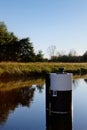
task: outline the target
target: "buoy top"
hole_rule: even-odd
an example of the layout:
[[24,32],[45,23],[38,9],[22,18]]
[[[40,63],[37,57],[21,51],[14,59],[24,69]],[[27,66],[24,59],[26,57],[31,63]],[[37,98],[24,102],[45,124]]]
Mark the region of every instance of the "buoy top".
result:
[[64,67],[59,67],[59,69],[58,73],[64,73]]
[[72,90],[72,74],[70,73],[62,73],[64,74],[58,73],[50,73],[50,89],[55,91],[60,90],[61,91],[65,91]]

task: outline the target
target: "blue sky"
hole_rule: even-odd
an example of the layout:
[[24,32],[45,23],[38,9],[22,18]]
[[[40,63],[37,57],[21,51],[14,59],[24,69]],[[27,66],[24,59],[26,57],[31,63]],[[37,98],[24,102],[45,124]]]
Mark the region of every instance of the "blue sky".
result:
[[87,52],[87,0],[0,0],[0,21],[4,21],[8,29],[8,31],[13,32],[14,32],[14,34],[20,38],[30,37],[31,41],[32,42],[35,49],[35,51],[42,50],[46,57],[48,55],[47,50],[49,46],[55,45],[58,52],[64,52],[66,55],[70,50],[74,49],[77,53],[78,55],[82,55],[86,50]]

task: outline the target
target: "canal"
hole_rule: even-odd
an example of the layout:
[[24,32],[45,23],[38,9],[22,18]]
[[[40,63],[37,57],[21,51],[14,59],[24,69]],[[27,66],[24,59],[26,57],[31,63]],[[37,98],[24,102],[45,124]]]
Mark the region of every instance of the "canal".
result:
[[[58,128],[54,130],[68,130],[66,129],[73,130],[87,130],[87,89],[87,79],[81,78],[82,79],[78,78],[80,79],[73,80],[72,87],[73,87],[72,96],[72,107],[73,105],[72,111],[72,115],[60,115],[54,118],[55,121],[56,122],[47,124],[49,122],[46,122],[47,117],[46,117],[45,92],[45,87],[46,87],[45,83],[41,84],[33,84],[33,82],[31,86],[26,86],[22,88],[18,89],[18,88],[16,89],[4,91],[0,91],[0,130],[48,130],[53,130],[53,126],[54,128]],[[47,129],[46,129],[46,125],[47,125]]]

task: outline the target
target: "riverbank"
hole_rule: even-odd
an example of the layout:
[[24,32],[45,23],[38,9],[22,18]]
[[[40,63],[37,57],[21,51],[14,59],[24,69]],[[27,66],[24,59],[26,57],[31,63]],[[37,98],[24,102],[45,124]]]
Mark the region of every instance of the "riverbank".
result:
[[69,72],[75,74],[87,74],[87,63],[57,63],[49,62],[51,63],[43,62],[28,63],[24,63],[8,62],[1,62],[0,65],[0,80],[5,80],[17,78],[16,79],[24,78],[27,79],[25,78],[40,77],[44,77],[46,73],[54,72],[58,72],[59,67],[64,67],[66,72]]

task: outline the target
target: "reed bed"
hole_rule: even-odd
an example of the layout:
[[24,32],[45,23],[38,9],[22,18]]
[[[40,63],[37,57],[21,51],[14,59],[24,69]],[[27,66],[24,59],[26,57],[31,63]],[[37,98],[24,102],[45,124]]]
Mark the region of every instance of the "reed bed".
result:
[[80,78],[84,76],[83,74],[85,74],[85,79],[86,77],[87,79],[87,63],[55,63],[53,62],[49,63],[45,62],[41,63],[40,62],[34,63],[24,63],[8,62],[1,62],[0,65],[0,91],[8,91],[10,90],[19,88],[27,86],[34,84],[41,84],[45,82],[45,77],[46,73],[54,72],[58,72],[59,67],[64,67],[66,72],[70,72],[74,74],[74,78],[78,78],[78,74]]
[[29,63],[25,63],[9,62],[1,62],[0,65],[0,79],[3,78],[1,79],[8,77],[12,78],[15,77],[15,78],[26,77],[24,78],[28,77],[37,76],[35,77],[41,76],[45,76],[46,73],[54,72],[58,72],[59,67],[64,67],[66,72],[70,72],[74,74],[86,74],[87,72],[87,63],[59,63],[49,62],[51,63],[45,62],[41,62]]

